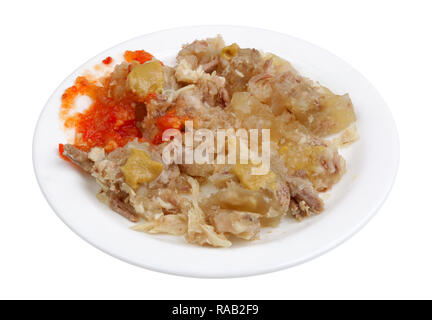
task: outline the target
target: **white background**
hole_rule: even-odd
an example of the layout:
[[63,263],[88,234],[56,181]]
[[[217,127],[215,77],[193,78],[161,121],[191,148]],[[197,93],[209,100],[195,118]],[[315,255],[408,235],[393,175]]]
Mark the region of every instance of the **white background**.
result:
[[[1,136],[0,279],[0,298],[127,298],[150,299],[275,299],[322,298],[432,298],[432,234],[431,153],[432,101],[431,97],[432,49],[431,35],[432,25],[430,1],[226,1],[222,0],[212,1],[87,1],[1,1],[0,8],[1,59],[0,74]],[[270,274],[246,278],[210,280],[185,278],[148,271],[125,263],[97,250],[70,231],[56,216],[40,192],[33,171],[31,159],[32,136],[39,114],[48,98],[61,81],[81,64],[105,49],[136,36],[163,29],[198,24],[233,24],[265,28],[296,36],[327,49],[351,64],[373,83],[391,108],[399,130],[401,146],[401,159],[399,173],[392,192],[380,211],[365,228],[341,246],[319,258],[294,268]]]

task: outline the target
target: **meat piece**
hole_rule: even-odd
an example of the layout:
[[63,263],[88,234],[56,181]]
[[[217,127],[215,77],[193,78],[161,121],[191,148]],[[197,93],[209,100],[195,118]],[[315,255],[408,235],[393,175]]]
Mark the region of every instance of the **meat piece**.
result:
[[[248,84],[248,90],[262,102],[270,105],[275,115],[280,115],[283,111],[288,110],[294,114],[297,119],[315,135],[322,137],[337,133],[349,126],[356,119],[351,100],[348,95],[336,95],[328,89],[315,83],[309,79],[301,76],[289,63],[278,57],[273,56],[273,58],[266,61],[263,68],[263,72],[251,78]],[[273,66],[268,66],[270,60],[274,62]]]
[[192,188],[192,206],[188,212],[188,226],[187,233],[185,237],[188,242],[203,245],[207,244],[216,247],[231,247],[231,242],[227,239],[223,233],[219,233],[215,231],[214,227],[206,223],[204,213],[200,207],[198,203],[199,193],[199,185],[197,181],[193,178],[189,178],[188,181]]
[[146,103],[146,113],[147,117],[154,118],[156,118],[166,113],[167,110],[173,106],[172,102],[166,97],[164,95],[158,94],[157,96]]
[[202,102],[203,102],[210,106],[215,106],[220,105],[225,107],[228,101],[229,104],[229,96],[227,91],[225,88],[225,79],[217,75],[214,71],[211,75],[206,73],[199,80],[197,84],[201,98]]
[[332,140],[332,144],[337,147],[343,148],[349,146],[360,138],[357,128],[355,125],[353,125],[344,130],[340,135]]
[[209,182],[218,188],[225,188],[231,182],[232,182],[237,179],[235,175],[231,172],[232,166],[228,165],[215,165],[215,170],[213,174],[209,177],[208,178],[208,182]]
[[124,182],[124,177],[122,173],[119,165],[112,161],[106,159],[101,161],[100,161],[95,164],[91,173],[97,180],[97,181],[102,188],[107,191],[109,190],[114,192],[118,192],[121,188],[121,186]]
[[123,166],[126,162],[130,154],[130,150],[126,147],[122,147],[124,148],[118,148],[111,152],[106,156],[106,159],[114,163],[119,166]]
[[184,46],[182,50],[178,53],[177,58],[177,62],[179,62],[183,59],[185,59],[191,64],[193,69],[197,68],[199,65],[206,66],[209,68],[215,63],[214,60],[218,58],[221,51],[225,44],[221,36],[218,36],[214,38],[209,38],[205,40],[197,40],[189,44]]
[[[180,50],[178,54],[176,59],[178,64],[181,60],[186,60],[190,65],[191,63],[192,68],[197,68],[200,63],[204,59],[205,63],[213,59],[213,57],[210,52],[208,43],[204,40],[196,40],[189,44],[184,46],[182,50]],[[210,56],[210,60],[209,57],[207,57]]]
[[284,130],[281,130],[283,141],[283,145],[279,150],[280,156],[285,160],[285,164],[288,169],[289,175],[304,178],[311,181],[315,190],[320,192],[330,189],[333,185],[339,181],[345,171],[345,160],[338,154],[338,150],[330,142],[318,137],[311,135],[305,127],[296,121],[291,121],[283,126]]
[[286,61],[277,56],[269,54],[270,58],[265,61],[262,72],[251,78],[248,84],[248,90],[263,103],[269,104],[272,108],[274,114],[278,115],[287,109],[297,117],[302,117],[301,122],[306,125],[302,120],[308,121],[306,115],[311,111],[317,111],[319,107],[319,94],[315,88],[314,83],[308,79],[303,77]]
[[272,108],[277,113],[283,110],[287,107],[296,117],[302,124],[307,125],[308,123],[307,115],[311,112],[316,112],[319,108],[319,95],[314,88],[312,82],[308,79],[302,77],[296,72],[290,70],[279,75],[276,75],[272,84],[273,89],[272,104]]
[[187,217],[182,214],[171,214],[169,215],[165,215],[157,219],[154,219],[132,227],[133,230],[138,231],[144,231],[150,233],[156,234],[161,233],[169,234],[178,236],[186,234],[187,228]]
[[310,208],[306,203],[304,200],[301,200],[298,204],[300,211],[302,216],[310,216],[309,210]]
[[258,50],[254,49],[239,49],[237,54],[230,60],[222,59],[217,68],[217,73],[225,77],[227,82],[226,87],[230,95],[237,91],[247,91],[247,84],[252,77],[262,72],[263,71],[264,61],[262,56]]
[[290,212],[292,216],[298,220],[302,220],[303,218],[311,216],[310,215],[310,209],[306,202],[302,200],[303,201],[298,202],[294,199],[292,199],[290,203]]
[[91,171],[94,164],[95,163],[88,158],[88,153],[81,150],[70,144],[65,144],[64,146],[64,150],[63,155],[65,156],[69,159],[75,164],[84,170],[84,171],[89,172]]
[[208,177],[213,174],[214,170],[214,165],[210,164],[180,164],[179,167],[181,172],[185,173],[190,176],[195,177]]
[[307,205],[311,211],[315,213],[321,213],[324,209],[324,204],[322,200],[314,189],[311,183],[303,178],[295,177],[287,177],[286,181],[289,187],[292,197],[296,200],[299,205],[301,201],[304,201],[303,208],[307,208],[304,206]]
[[101,161],[105,158],[105,152],[104,148],[98,147],[93,147],[88,154],[88,158],[95,163]]
[[279,182],[275,191],[275,197],[277,202],[280,207],[281,211],[284,213],[288,212],[291,198],[289,187],[285,183],[281,182]]
[[164,77],[164,81],[163,88],[165,90],[171,91],[176,90],[179,88],[179,85],[176,80],[175,75],[175,68],[171,67],[165,65],[163,68]]
[[111,75],[109,79],[108,88],[108,97],[113,98],[111,99],[118,100],[124,98],[127,93],[128,89],[127,82],[127,77],[129,73],[131,64],[124,62],[120,64],[116,65],[114,70]]
[[271,104],[271,98],[273,93],[272,88],[271,81],[274,77],[270,74],[266,72],[255,75],[251,78],[248,83],[248,91],[259,100],[263,103],[267,104]]
[[289,211],[293,217],[295,217],[297,219],[301,219],[300,210],[298,204],[296,200],[292,198],[289,204]]
[[179,167],[174,164],[170,164],[172,165],[166,166],[165,165],[164,169],[157,179],[149,183],[148,187],[153,189],[157,189],[167,185],[174,181],[179,177],[180,173]]
[[124,202],[124,200],[120,195],[120,193],[110,193],[109,196],[109,205],[112,210],[118,213],[129,220],[133,222],[137,222],[139,219],[133,208],[130,204]]
[[320,86],[315,88],[319,95],[319,111],[308,115],[304,120],[308,121],[307,126],[313,133],[319,136],[326,136],[340,132],[356,121],[356,115],[355,115],[352,102],[348,94],[340,95],[335,94],[327,88]]
[[337,149],[332,146],[330,146],[321,153],[319,160],[319,163],[322,169],[314,176],[311,179],[314,185],[315,189],[321,192],[325,191],[329,189],[336,183],[341,179],[346,170],[345,161],[343,157],[338,153]]
[[289,211],[292,216],[299,221],[308,216],[309,216],[309,211],[306,212],[301,210],[299,205],[297,201],[293,198],[292,198],[289,205]]
[[180,93],[177,98],[175,102],[175,106],[178,116],[190,116],[192,117],[199,116],[200,113],[203,112],[204,106],[201,100],[201,96],[198,91],[196,87],[192,90],[188,90]]
[[[176,191],[171,188],[167,188],[165,189],[158,189],[158,197],[153,197],[153,200],[157,201],[160,205],[164,214],[177,214],[182,213],[186,214],[190,207],[190,203],[188,201],[184,201],[185,198],[180,196]],[[187,181],[185,185],[188,185]]]
[[330,152],[321,158],[321,164],[329,174],[337,174],[341,172],[343,170],[344,166],[344,162],[343,158],[339,155],[336,149],[334,150],[330,150],[333,152]]
[[[94,154],[92,154],[93,158],[100,160],[96,163],[89,159],[89,154],[67,143],[64,147],[64,155],[70,159],[75,164],[87,172],[92,173],[98,180],[102,187],[102,193],[106,195],[110,208],[121,215],[133,222],[138,222],[138,217],[131,205],[125,202],[127,194],[121,191],[119,186],[122,181],[118,165],[110,160],[105,160],[100,158],[100,155],[95,155],[99,149],[95,148],[92,150]],[[115,160],[121,153],[123,148],[117,150],[111,157]]]
[[[225,78],[218,76],[214,71],[211,75],[203,72],[198,74],[194,71],[187,73],[181,70],[183,82],[186,76],[195,83],[177,90],[175,98],[175,106],[178,116],[185,116],[189,118],[197,118],[198,121],[202,116],[202,114],[208,114],[209,112],[206,107],[214,107],[219,106],[223,109],[229,102],[229,95],[225,88]],[[178,71],[183,69],[177,68]]]
[[216,232],[221,233],[229,233],[243,239],[248,240],[256,239],[258,236],[260,228],[260,214],[253,213],[247,212],[235,211],[220,209],[218,209],[208,215],[211,222],[215,227]]
[[188,59],[182,59],[178,64],[176,68],[175,75],[177,81],[180,82],[186,83],[188,84],[195,83],[203,76],[204,72],[202,66],[197,66],[199,67],[195,68],[186,60]]
[[217,104],[218,104],[223,108],[227,106],[230,102],[229,94],[226,88],[220,88],[218,93]]
[[[153,138],[159,131],[156,125],[156,119],[161,116],[165,114],[173,105],[173,104],[169,96],[164,94],[158,94],[155,98],[151,99],[145,103],[146,116],[140,121],[138,121],[138,126],[144,138],[151,141]],[[169,92],[169,90],[166,91]]]
[[219,58],[217,57],[202,65],[203,70],[208,73],[210,73],[215,70],[219,63]]

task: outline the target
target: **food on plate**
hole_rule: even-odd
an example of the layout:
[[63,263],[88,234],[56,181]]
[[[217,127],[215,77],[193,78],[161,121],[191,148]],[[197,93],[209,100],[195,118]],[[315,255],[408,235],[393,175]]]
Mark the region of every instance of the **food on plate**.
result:
[[[204,40],[196,40],[186,45],[178,52],[175,66],[167,66],[145,50],[126,51],[120,62],[108,56],[102,63],[108,72],[102,77],[81,76],[63,93],[60,115],[64,128],[75,132],[73,140],[59,146],[60,156],[91,175],[101,187],[97,197],[113,210],[134,223],[133,230],[151,233],[163,233],[184,237],[189,243],[217,247],[230,247],[234,238],[249,240],[258,240],[262,227],[277,227],[281,220],[291,217],[299,220],[324,211],[324,203],[319,194],[328,190],[339,181],[345,172],[345,161],[337,150],[359,139],[355,126],[356,116],[349,94],[339,95],[303,76],[287,61],[273,54],[225,43],[221,36]],[[233,140],[250,155],[264,153],[265,130],[268,130],[268,166],[250,160],[242,161],[240,151],[234,154],[234,162],[222,163],[216,161],[220,152],[225,153]],[[213,138],[208,138],[208,134],[218,135],[220,129],[243,131],[251,136],[254,131],[264,143],[255,149],[239,135],[227,136],[226,144],[213,146]],[[206,149],[207,162],[187,161],[187,146],[199,151],[205,141],[214,148]],[[166,150],[173,145],[176,136],[166,137],[167,132],[176,133],[182,151],[179,162],[166,161]],[[189,127],[192,123],[194,130],[205,133],[206,139],[198,141],[194,137],[188,146]],[[90,106],[84,110],[75,110],[77,98],[84,96],[91,99]]]

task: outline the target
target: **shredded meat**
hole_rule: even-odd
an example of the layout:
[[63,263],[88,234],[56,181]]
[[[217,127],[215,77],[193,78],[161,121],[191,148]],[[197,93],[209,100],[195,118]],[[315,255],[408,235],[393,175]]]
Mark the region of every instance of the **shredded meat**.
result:
[[284,213],[288,212],[291,198],[290,191],[290,190],[286,183],[281,182],[276,189],[275,193],[275,197],[277,201],[280,206],[282,212]]
[[317,213],[324,211],[324,204],[322,200],[314,189],[311,183],[307,180],[302,178],[296,177],[288,177],[286,180],[291,192],[291,195],[299,204],[302,200],[309,207],[312,212]]
[[217,56],[210,61],[202,65],[204,71],[208,73],[210,73],[215,70],[219,63],[219,59]]
[[221,36],[215,38],[211,38],[204,40],[197,40],[189,44],[184,46],[182,50],[178,53],[177,58],[177,62],[179,62],[183,59],[187,59],[194,69],[200,65],[213,68],[214,61],[218,59],[220,52],[225,45],[225,44]]
[[208,177],[213,174],[214,170],[214,166],[210,164],[182,164],[180,165],[179,165],[181,172],[193,177]]
[[156,219],[146,221],[133,227],[132,229],[138,231],[143,231],[156,234],[159,233],[164,233],[173,235],[177,236],[184,235],[187,230],[187,217],[182,214],[172,214],[170,215],[165,215]]
[[230,95],[231,95],[235,92],[247,90],[247,85],[250,79],[263,71],[264,64],[264,60],[258,50],[254,49],[240,49],[237,55],[230,60],[221,59],[221,62],[218,67],[217,72],[225,78],[227,83],[226,87]]
[[257,239],[261,225],[260,224],[260,215],[255,213],[235,211],[223,209],[218,209],[209,213],[209,218],[211,222],[215,227],[215,230],[219,233],[228,233],[236,236],[239,238],[247,240]]
[[109,193],[109,205],[112,210],[118,213],[129,220],[133,222],[137,222],[139,220],[138,216],[134,211],[133,207],[127,203],[123,199],[119,197],[119,194],[113,193]]
[[128,91],[127,82],[127,76],[129,72],[131,67],[129,63],[124,62],[116,66],[110,78],[108,78],[109,83],[108,92],[108,97],[112,98],[115,100],[119,100],[126,96]]
[[229,104],[230,100],[229,98],[229,94],[226,88],[220,88],[218,94],[218,99],[217,101],[220,106],[225,107]]
[[188,213],[188,231],[186,235],[186,240],[191,243],[196,243],[202,245],[208,244],[217,247],[230,247],[231,243],[226,237],[223,233],[218,233],[214,228],[214,226],[210,225],[206,222],[204,213],[200,207],[198,203],[199,193],[199,185],[197,181],[193,178],[189,178],[188,181],[192,188],[192,194],[193,198],[192,202],[192,206]]
[[83,169],[84,171],[89,172],[91,171],[94,164],[88,157],[88,153],[81,150],[70,144],[65,144],[64,147],[64,151],[63,155],[67,157],[69,159],[75,164],[79,167]]

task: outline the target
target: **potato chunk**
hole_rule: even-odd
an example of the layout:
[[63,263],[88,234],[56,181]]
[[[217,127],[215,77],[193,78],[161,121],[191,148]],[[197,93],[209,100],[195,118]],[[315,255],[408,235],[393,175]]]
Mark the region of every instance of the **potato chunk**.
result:
[[158,60],[154,60],[149,62],[135,66],[129,74],[127,78],[129,88],[136,94],[142,97],[146,97],[150,93],[161,93],[164,82],[164,77],[163,68]]
[[232,171],[238,178],[242,184],[247,188],[251,190],[259,190],[260,188],[264,188],[268,187],[273,188],[275,187],[276,179],[276,174],[271,171],[264,175],[253,175],[252,172],[253,164],[237,164],[233,167]]
[[139,184],[144,183],[150,182],[154,180],[162,173],[163,169],[163,164],[159,162],[152,160],[146,152],[142,150],[136,149],[132,149],[131,154],[128,159],[125,165],[120,168],[125,177],[125,182],[135,190]]
[[262,192],[258,191],[249,190],[238,185],[239,184],[230,183],[227,188],[220,190],[212,195],[203,203],[203,207],[207,209],[214,206],[220,207],[222,209],[250,212],[262,214],[266,214],[271,206],[264,196]]

